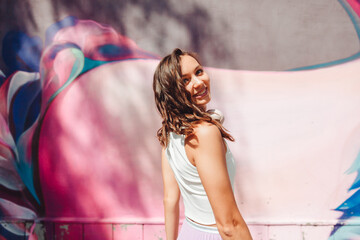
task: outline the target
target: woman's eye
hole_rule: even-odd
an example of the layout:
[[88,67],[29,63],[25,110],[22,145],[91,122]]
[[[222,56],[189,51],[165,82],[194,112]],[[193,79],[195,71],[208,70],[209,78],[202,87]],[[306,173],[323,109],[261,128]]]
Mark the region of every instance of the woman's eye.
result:
[[196,71],[196,75],[201,75],[203,73],[203,69],[200,69]]
[[190,80],[188,78],[184,78],[183,80],[184,84],[187,84]]

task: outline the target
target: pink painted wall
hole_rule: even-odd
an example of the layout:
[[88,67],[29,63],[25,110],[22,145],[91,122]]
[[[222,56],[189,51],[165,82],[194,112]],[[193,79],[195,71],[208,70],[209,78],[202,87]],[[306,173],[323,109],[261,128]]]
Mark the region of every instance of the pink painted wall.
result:
[[[0,239],[40,239],[44,238],[73,239],[164,239],[161,172],[160,167],[160,146],[155,136],[161,121],[155,108],[152,90],[152,76],[159,59],[157,55],[141,48],[131,39],[120,34],[111,27],[93,21],[66,18],[48,28],[45,45],[38,60],[32,51],[39,46],[35,36],[13,34],[24,41],[14,55],[21,65],[13,74],[0,74],[0,218]],[[225,115],[225,124],[237,141],[229,145],[237,161],[235,193],[240,210],[248,223],[254,239],[357,239],[360,235],[359,187],[360,113],[360,59],[355,51],[352,57],[296,71],[252,71],[207,67],[212,83],[212,101],[209,108],[219,108]],[[358,1],[347,1],[354,14],[348,16],[357,19]],[[13,48],[13,39],[6,47]]]
[[[276,227],[251,227],[257,240],[256,231],[260,231],[262,237],[279,236],[273,239],[283,239],[297,231],[300,240],[302,228],[306,229],[307,234],[318,234],[298,225],[324,225],[318,233],[328,237],[332,226],[342,214],[333,210],[352,194],[347,190],[356,176],[344,174],[357,156],[360,145],[360,113],[357,109],[360,105],[360,82],[358,78],[360,71],[360,59],[342,65],[309,71],[287,72],[260,72],[207,69],[212,80],[213,98],[211,106],[221,109],[225,115],[225,125],[238,141],[229,145],[237,161],[236,197],[242,213],[249,224],[270,225],[280,225]],[[40,174],[47,216],[71,219],[100,219],[117,222],[162,223],[162,198],[160,164],[160,148],[154,135],[160,121],[152,101],[151,77],[158,60],[138,60],[106,64],[81,76],[53,102],[44,120],[40,140],[40,167]],[[280,227],[284,224],[295,224],[295,226]]]

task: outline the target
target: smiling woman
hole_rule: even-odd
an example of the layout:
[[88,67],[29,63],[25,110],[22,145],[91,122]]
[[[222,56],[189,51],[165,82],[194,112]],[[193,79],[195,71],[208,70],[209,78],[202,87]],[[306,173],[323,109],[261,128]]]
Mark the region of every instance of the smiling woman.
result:
[[[155,72],[153,85],[156,105],[163,119],[163,125],[158,132],[159,142],[163,145],[162,154],[162,171],[164,191],[165,226],[167,239],[190,240],[194,239],[198,240],[209,239],[213,240],[228,239],[241,239],[245,240],[252,239],[248,228],[238,209],[233,192],[233,186],[235,174],[235,161],[224,139],[233,140],[232,136],[225,131],[220,122],[214,121],[206,111],[206,105],[211,100],[210,91],[210,81],[209,77],[194,54],[185,52],[176,48],[171,54],[165,57],[159,64]],[[183,224],[180,232],[178,235],[179,213],[179,204],[180,194],[184,201],[186,219]]]
[[185,52],[179,49],[175,49],[172,53],[161,60],[154,74],[153,89],[155,96],[156,107],[164,120],[163,125],[159,130],[157,134],[161,145],[166,146],[169,132],[174,132],[178,134],[191,135],[194,130],[195,123],[199,121],[203,121],[211,123],[218,127],[223,137],[229,140],[233,141],[232,136],[226,132],[220,123],[212,119],[211,115],[206,110],[206,105],[210,100],[210,85],[209,78],[204,71],[196,54],[189,52]]

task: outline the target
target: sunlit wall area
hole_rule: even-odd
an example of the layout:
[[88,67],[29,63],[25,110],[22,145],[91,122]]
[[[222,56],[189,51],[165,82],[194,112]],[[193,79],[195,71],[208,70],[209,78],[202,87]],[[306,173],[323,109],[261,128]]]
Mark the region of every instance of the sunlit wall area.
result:
[[164,228],[160,152],[161,148],[155,135],[161,121],[153,100],[152,77],[160,58],[176,47],[198,52],[211,79],[213,97],[209,107],[220,109],[225,115],[225,126],[237,140],[229,145],[237,162],[235,192],[238,205],[255,239],[293,240],[360,239],[359,205],[360,201],[360,115],[359,2],[354,0],[342,1],[227,1],[221,4],[217,1],[56,1],[23,1],[11,0],[0,3],[0,37],[1,41],[0,84],[0,239],[165,239]]

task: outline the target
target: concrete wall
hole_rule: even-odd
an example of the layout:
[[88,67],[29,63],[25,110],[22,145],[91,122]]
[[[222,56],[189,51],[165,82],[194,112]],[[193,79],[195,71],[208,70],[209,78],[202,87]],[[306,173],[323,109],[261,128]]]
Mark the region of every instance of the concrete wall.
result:
[[[0,38],[10,30],[18,29],[34,36],[38,36],[44,39],[45,31],[49,25],[67,16],[72,15],[82,19],[91,19],[112,26],[120,33],[132,39],[142,48],[162,56],[176,47],[180,47],[198,52],[207,66],[236,69],[259,70],[284,70],[332,61],[348,57],[359,51],[359,40],[353,23],[341,3],[346,1],[327,0],[309,1],[284,0],[270,1],[252,1],[246,0],[218,2],[214,0],[180,1],[173,0],[169,1],[163,0],[152,1],[140,0],[135,1],[125,0],[118,1],[108,0],[103,1],[97,0],[83,1],[61,0],[3,0],[0,10]],[[0,69],[5,69],[3,64]]]
[[[360,172],[360,95],[358,37],[360,5],[357,1],[275,2],[235,1],[217,5],[215,1],[180,2],[96,1],[55,1],[10,1],[1,3],[1,19],[2,55],[0,83],[0,214],[1,218],[0,233],[4,239],[134,239],[160,239],[164,237],[160,160],[160,147],[154,135],[161,122],[153,103],[152,76],[160,56],[177,46],[198,51],[212,80],[212,100],[210,108],[219,108],[225,115],[225,125],[237,140],[229,145],[237,161],[235,194],[240,210],[250,227],[254,239],[359,239],[359,179],[356,175]],[[273,71],[290,69],[299,68],[294,71]]]

